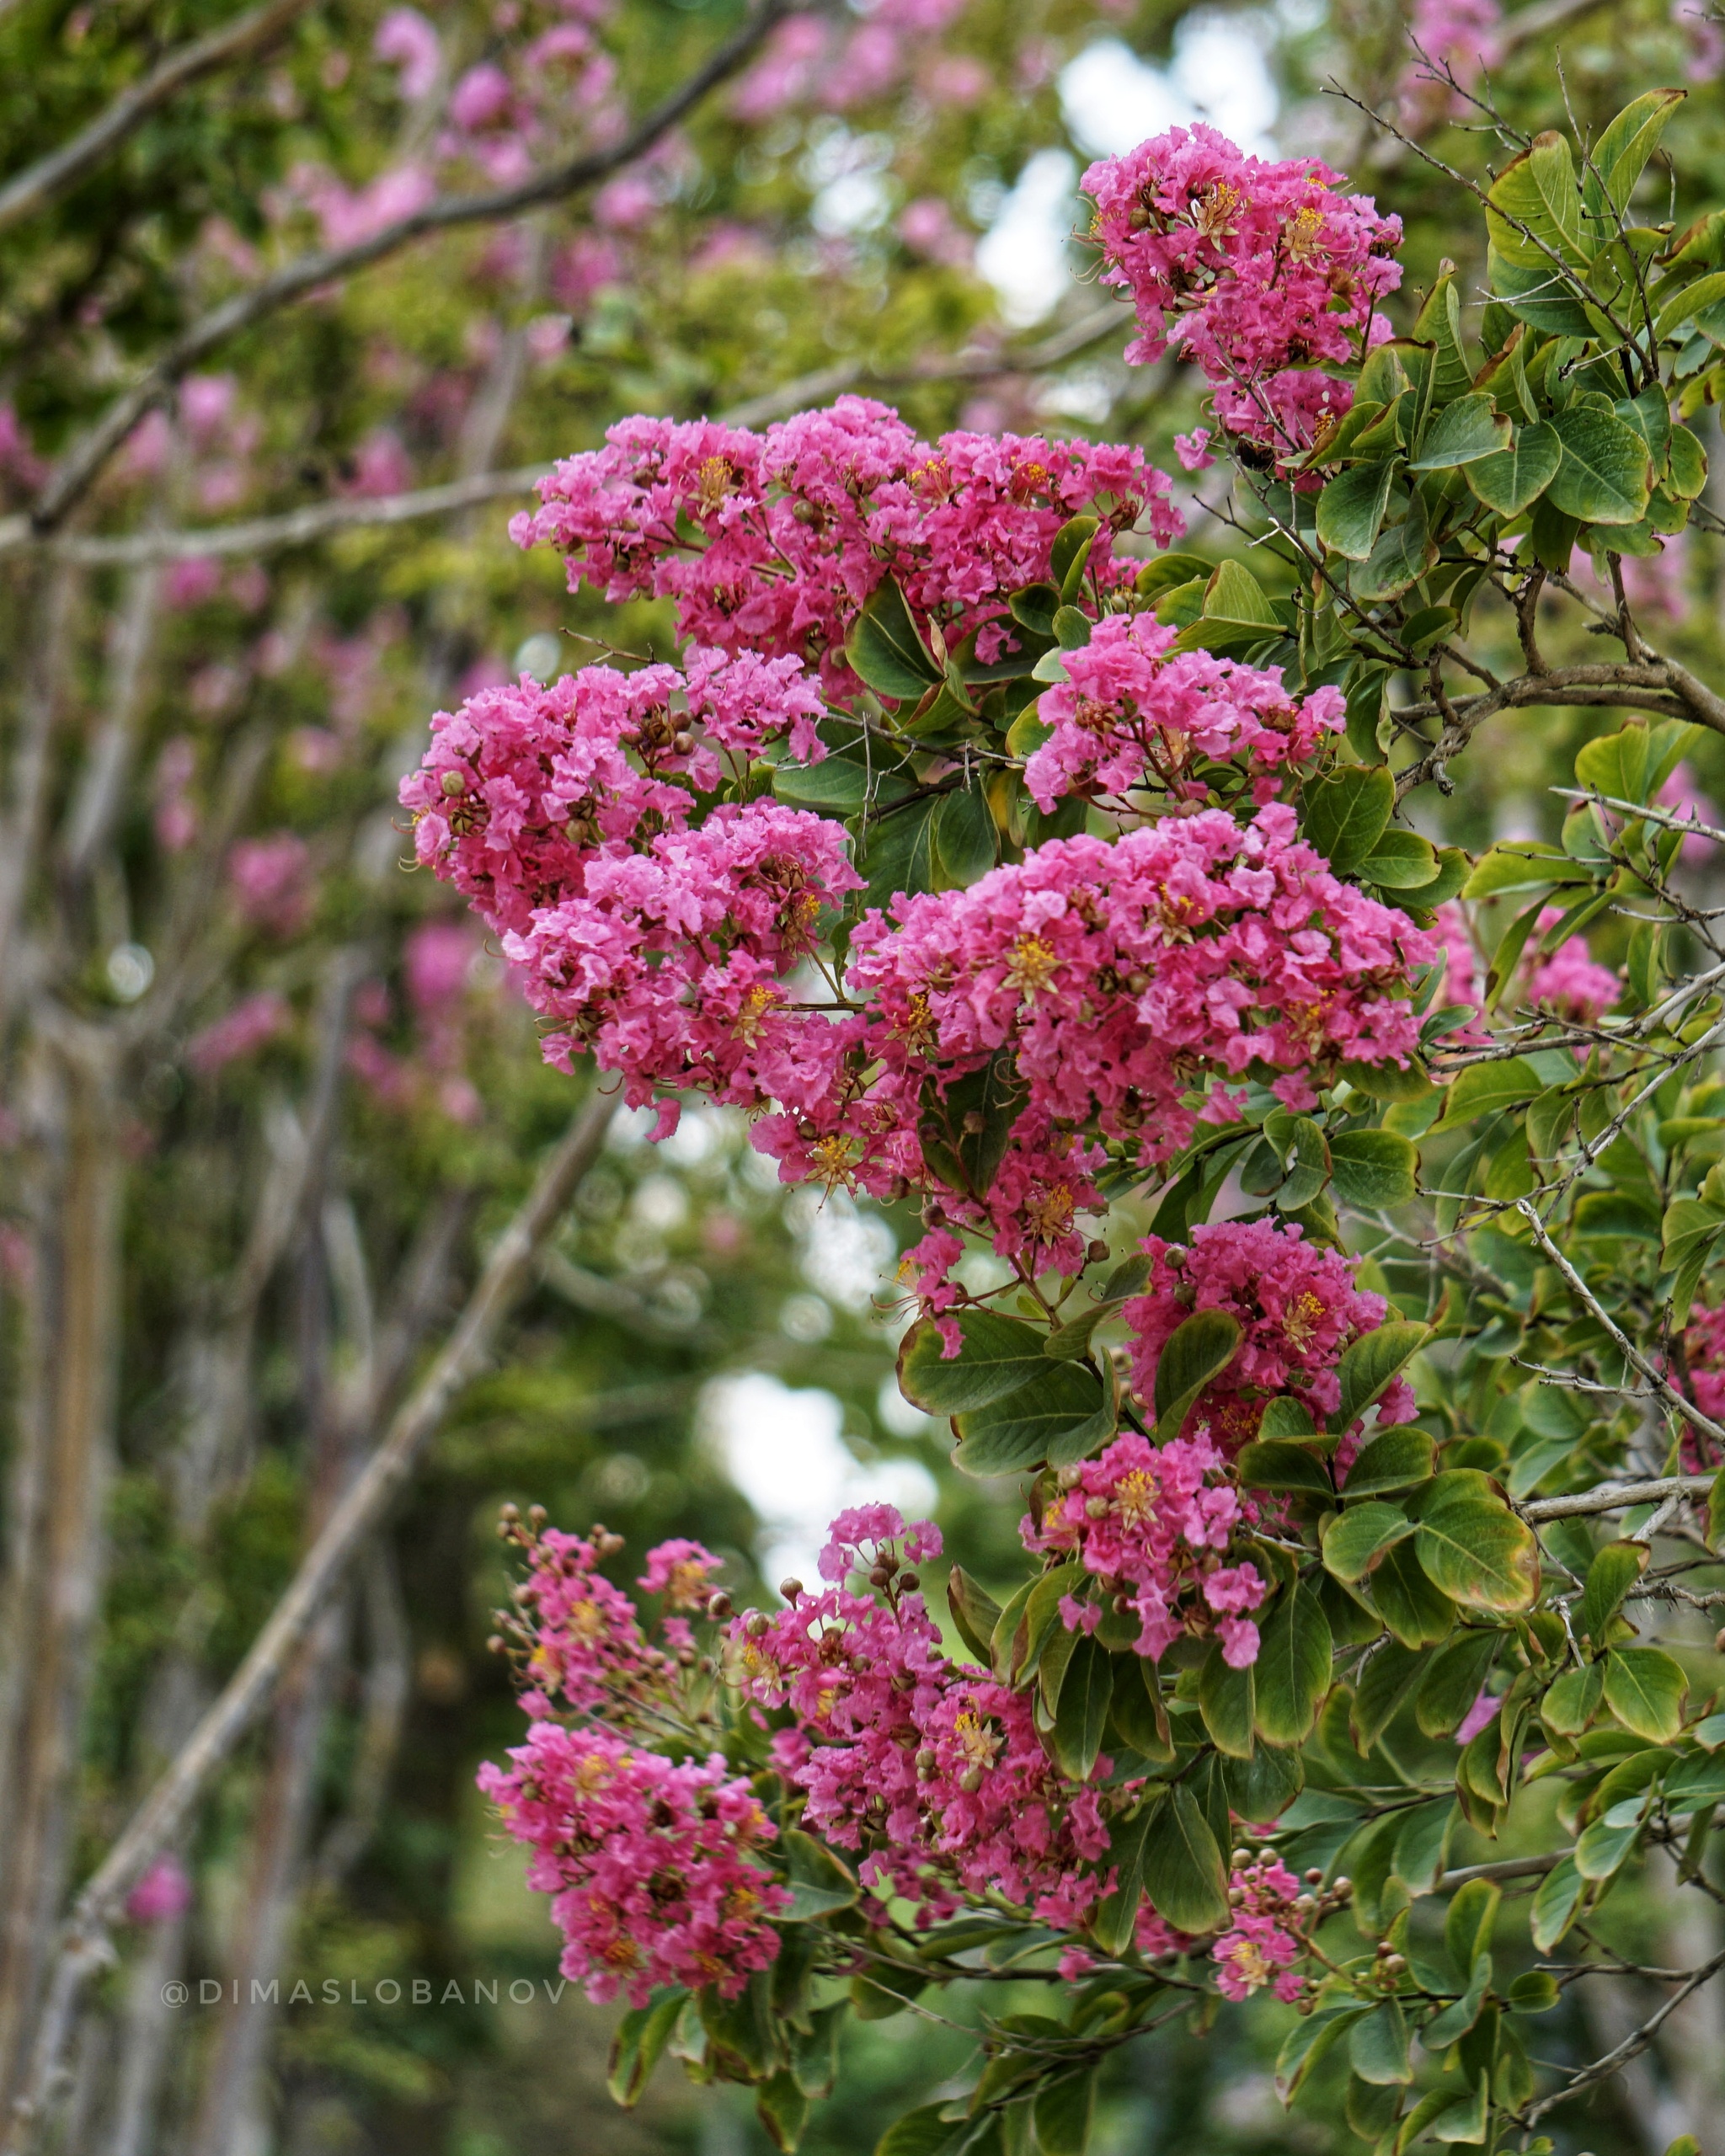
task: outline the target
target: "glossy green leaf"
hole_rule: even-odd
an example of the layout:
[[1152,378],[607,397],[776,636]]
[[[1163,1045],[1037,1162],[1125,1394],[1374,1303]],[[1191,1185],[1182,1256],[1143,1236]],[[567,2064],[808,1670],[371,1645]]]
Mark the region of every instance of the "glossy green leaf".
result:
[[895,700],[916,700],[943,679],[943,671],[927,648],[897,581],[889,575],[883,580],[858,616],[846,641],[846,654],[852,669],[868,686]]
[[1563,1855],[1541,1883],[1534,1897],[1530,1929],[1534,1945],[1541,1953],[1549,1953],[1562,1939],[1579,1913],[1585,1885],[1571,1855]]
[[1540,1075],[1530,1064],[1519,1057],[1471,1065],[1462,1070],[1447,1090],[1443,1121],[1453,1124],[1491,1114],[1532,1099],[1543,1089]]
[[1472,1609],[1511,1612],[1530,1609],[1538,1591],[1540,1574],[1537,1542],[1533,1532],[1495,1492],[1484,1474],[1464,1468],[1439,1475],[1422,1498],[1415,1547],[1422,1567],[1437,1587],[1452,1599]]
[[1226,1879],[1222,1854],[1190,1786],[1182,1781],[1160,1807],[1145,1846],[1143,1888],[1156,1912],[1178,1929],[1201,1935],[1221,1924],[1227,1919]]
[[1482,392],[1475,392],[1464,395],[1438,414],[1428,430],[1409,467],[1416,472],[1463,467],[1509,450],[1512,432],[1510,421],[1495,412],[1491,397]]
[[1349,2066],[1363,2080],[1376,2084],[1404,2084],[1413,2079],[1408,2028],[1399,2001],[1391,1997],[1354,2025],[1348,2036]]
[[1213,1641],[1199,1673],[1198,1701],[1204,1726],[1220,1752],[1236,1759],[1250,1758],[1254,1750],[1253,1732],[1255,1684],[1252,1668],[1233,1669],[1225,1662],[1220,1641]]
[[1494,1630],[1462,1627],[1435,1651],[1416,1695],[1416,1719],[1422,1732],[1431,1737],[1450,1736],[1471,1709],[1490,1670],[1504,1635]]
[[1318,502],[1315,521],[1319,539],[1327,548],[1347,558],[1364,562],[1371,554],[1386,512],[1396,471],[1395,461],[1387,458],[1379,462],[1357,465],[1346,469],[1326,484]]
[[961,1567],[954,1563],[948,1574],[946,1598],[956,1627],[970,1652],[984,1664],[991,1661],[992,1636],[1001,1615],[1001,1606]]
[[1092,1638],[1078,1636],[1060,1691],[1053,1737],[1054,1756],[1062,1772],[1077,1784],[1087,1782],[1101,1748],[1114,1679],[1114,1658]]
[[1283,1587],[1258,1615],[1260,1648],[1253,1669],[1255,1692],[1254,1719],[1257,1733],[1268,1743],[1285,1745],[1303,1742],[1316,1721],[1318,1706],[1332,1683],[1333,1640],[1328,1621],[1316,1594],[1302,1582]]
[[1411,497],[1406,515],[1383,530],[1365,563],[1357,565],[1349,577],[1349,589],[1354,598],[1368,604],[1390,601],[1399,597],[1427,572],[1435,557],[1436,550],[1422,497],[1417,493]]
[[1619,526],[1637,523],[1647,512],[1653,472],[1647,447],[1640,435],[1619,419],[1591,406],[1557,413],[1551,422],[1562,446],[1562,462],[1545,496],[1554,509],[1583,523]]
[[1392,1321],[1361,1337],[1343,1353],[1337,1370],[1341,1390],[1340,1407],[1329,1419],[1333,1429],[1345,1430],[1377,1401],[1386,1387],[1430,1337],[1431,1328],[1416,1321]]
[[1681,1725],[1687,1694],[1687,1681],[1681,1666],[1668,1653],[1655,1646],[1613,1648],[1606,1657],[1604,1694],[1606,1705],[1626,1729],[1654,1742],[1664,1742],[1675,1736]]
[[1599,136],[1584,165],[1581,182],[1583,207],[1607,235],[1616,232],[1617,218],[1621,216],[1669,118],[1687,93],[1675,88],[1659,88],[1643,93],[1619,112]]
[[1350,1498],[1410,1487],[1430,1480],[1434,1465],[1434,1442],[1428,1432],[1411,1427],[1396,1426],[1379,1431],[1361,1449],[1348,1475],[1345,1491]]
[[644,2006],[625,2013],[612,2038],[608,2064],[607,2089],[614,2101],[627,2110],[638,2103],[690,1995],[679,1987],[661,1993]]
[[1554,428],[1544,421],[1519,429],[1509,446],[1471,462],[1466,468],[1466,483],[1479,500],[1506,519],[1519,515],[1543,494],[1557,474],[1562,461],[1562,443]]
[[1230,1364],[1237,1351],[1242,1334],[1238,1320],[1217,1309],[1196,1311],[1177,1327],[1162,1348],[1156,1365],[1153,1401],[1160,1442],[1177,1435],[1201,1390]]
[[1388,823],[1395,805],[1395,781],[1386,766],[1348,766],[1307,785],[1301,800],[1302,834],[1338,875],[1347,875],[1370,854]]
[[935,841],[945,883],[950,887],[968,887],[996,865],[998,835],[994,819],[980,791],[964,789],[945,795],[939,803],[935,819]]
[[1178,636],[1170,650],[1176,653],[1195,649],[1224,652],[1284,634],[1283,624],[1258,580],[1244,565],[1231,559],[1220,563],[1212,574],[1205,592],[1202,616]]
[[1041,2156],[1083,2156],[1088,2144],[1093,2116],[1097,2066],[1092,2063],[1046,2083],[1037,2092],[1032,2108],[1034,2137]]
[[1599,1548],[1588,1569],[1579,1614],[1581,1628],[1596,1647],[1606,1645],[1608,1628],[1630,1589],[1639,1582],[1651,1556],[1647,1544],[1618,1540]]
[[928,1414],[950,1415],[984,1407],[1013,1393],[1044,1369],[1044,1335],[1028,1325],[989,1310],[972,1309],[956,1314],[962,1342],[956,1358],[946,1358],[942,1336],[933,1324],[924,1320],[907,1332],[898,1355],[900,1385],[906,1399]]
[[1416,1194],[1417,1150],[1407,1138],[1382,1129],[1338,1133],[1329,1141],[1332,1177],[1338,1201],[1357,1209],[1371,1210],[1410,1203]]
[[1279,1440],[1256,1440],[1242,1448],[1236,1464],[1241,1484],[1244,1488],[1285,1493],[1310,1492],[1333,1501],[1334,1486],[1322,1462],[1304,1446],[1295,1442]]
[[1094,1417],[1102,1397],[1097,1377],[1079,1365],[1051,1362],[1039,1355],[1038,1374],[1015,1391],[982,1407],[964,1412],[953,1418],[960,1443],[953,1453],[954,1464],[968,1474],[984,1476],[1014,1473],[1043,1462],[1052,1443]]
[[1363,1504],[1351,1505],[1343,1513],[1330,1518],[1322,1536],[1322,1561],[1326,1570],[1336,1577],[1351,1584],[1364,1577],[1376,1556],[1414,1532],[1414,1523],[1393,1505],[1371,1500]]

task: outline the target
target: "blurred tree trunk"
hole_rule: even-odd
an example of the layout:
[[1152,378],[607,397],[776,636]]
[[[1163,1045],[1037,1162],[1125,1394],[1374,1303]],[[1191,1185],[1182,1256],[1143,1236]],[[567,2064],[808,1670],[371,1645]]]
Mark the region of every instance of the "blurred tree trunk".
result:
[[116,1048],[104,1031],[62,1022],[36,1037],[24,1093],[29,1267],[3,1609],[0,1616],[0,1786],[6,1790],[7,1833],[0,1846],[0,2095],[9,2093],[32,2040],[39,1978],[70,1872],[82,1725],[104,1576],[104,1503],[111,1474],[119,1348],[120,1222],[123,1166]]

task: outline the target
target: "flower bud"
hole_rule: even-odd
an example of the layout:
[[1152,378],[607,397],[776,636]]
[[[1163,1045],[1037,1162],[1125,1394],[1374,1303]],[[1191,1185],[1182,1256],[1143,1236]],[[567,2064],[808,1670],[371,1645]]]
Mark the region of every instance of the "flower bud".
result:
[[1102,1263],[1110,1256],[1109,1247],[1105,1241],[1098,1238],[1091,1241],[1087,1246],[1087,1257],[1090,1263]]
[[1243,1847],[1235,1849],[1231,1854],[1231,1866],[1236,1870],[1244,1869],[1253,1861],[1253,1852]]
[[488,1639],[486,1644],[488,1652],[495,1654],[500,1654],[505,1652],[505,1642],[500,1636],[493,1633]]
[[893,1569],[884,1562],[877,1562],[870,1570],[868,1575],[869,1583],[878,1588],[884,1588],[889,1584],[893,1577]]
[[780,1582],[778,1593],[787,1603],[794,1603],[804,1591],[803,1582],[793,1577],[788,1577]]
[[1406,1970],[1407,1964],[1406,1957],[1398,1952],[1393,1952],[1386,1957],[1383,1967],[1386,1974],[1396,1976]]
[[529,1525],[537,1533],[545,1526],[548,1515],[545,1508],[542,1505],[535,1504],[530,1508],[527,1517]]
[[771,1621],[762,1612],[752,1611],[748,1614],[745,1627],[747,1636],[757,1640],[766,1636],[771,1628]]
[[1130,1596],[1123,1591],[1116,1593],[1112,1598],[1111,1607],[1116,1614],[1125,1616],[1133,1610],[1134,1605]]
[[1081,1468],[1077,1463],[1069,1463],[1058,1470],[1055,1476],[1056,1485],[1063,1490],[1069,1491],[1077,1486],[1081,1480]]
[[732,1614],[733,1605],[730,1596],[720,1590],[713,1594],[707,1604],[706,1614],[711,1620],[717,1621],[727,1618]]
[[959,1787],[964,1793],[974,1794],[980,1790],[983,1778],[982,1769],[977,1766],[972,1766],[959,1778]]
[[441,792],[446,798],[453,798],[460,797],[465,792],[465,781],[462,774],[457,771],[447,769],[441,773],[440,782]]
[[1307,1869],[1304,1875],[1306,1881],[1310,1885],[1315,1886],[1322,1882],[1323,1876],[1322,1867],[1313,1866]]
[[1234,1886],[1228,1890],[1227,1899],[1231,1907],[1237,1908],[1243,1905],[1247,1898],[1244,1889]]
[[672,745],[674,752],[680,756],[686,756],[692,753],[695,745],[693,735],[686,731],[680,731],[673,736]]
[[1110,1508],[1108,1499],[1098,1495],[1092,1495],[1085,1501],[1084,1510],[1086,1517],[1093,1520],[1099,1520],[1108,1516]]
[[1352,1893],[1352,1881],[1346,1875],[1336,1878],[1332,1891],[1338,1900],[1346,1900]]
[[937,1767],[937,1758],[932,1748],[924,1746],[916,1752],[915,1763],[919,1774],[926,1778],[932,1776]]
[[900,1575],[898,1583],[900,1590],[904,1593],[914,1593],[920,1588],[920,1577],[912,1570]]

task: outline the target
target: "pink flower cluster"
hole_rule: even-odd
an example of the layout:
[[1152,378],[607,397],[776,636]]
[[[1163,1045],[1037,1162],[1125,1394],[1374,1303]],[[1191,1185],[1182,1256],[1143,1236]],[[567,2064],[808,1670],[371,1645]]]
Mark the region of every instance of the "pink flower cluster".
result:
[[523,547],[547,541],[568,554],[570,589],[589,582],[613,601],[651,595],[676,600],[679,634],[725,650],[797,657],[818,671],[830,697],[852,696],[857,685],[844,658],[843,643],[860,610],[888,574],[896,578],[916,615],[954,648],[975,632],[978,659],[993,662],[1012,633],[1006,600],[1014,590],[1049,577],[1050,542],[1064,523],[1080,511],[1103,517],[1089,567],[1103,592],[1128,584],[1134,567],[1114,557],[1112,540],[1147,515],[1156,543],[1166,546],[1184,526],[1167,500],[1171,483],[1132,448],[956,432],[926,444],[887,406],[847,396],[830,409],[802,414],[759,433],[714,423],[630,418],[611,429],[606,448],[564,460],[539,484],[543,508],[514,519],[510,533]]
[[1379,215],[1369,197],[1337,194],[1343,178],[1315,158],[1268,163],[1243,153],[1211,126],[1176,127],[1123,157],[1097,162],[1081,181],[1096,207],[1092,231],[1106,257],[1102,281],[1131,292],[1142,334],[1126,351],[1130,362],[1154,361],[1172,344],[1206,376],[1218,419],[1231,433],[1279,462],[1301,454],[1325,419],[1345,412],[1352,400],[1349,387],[1316,370],[1357,360],[1388,329],[1373,312],[1377,302],[1400,285],[1400,220]]
[[[1204,1433],[1230,1457],[1255,1435],[1268,1399],[1290,1396],[1316,1418],[1333,1413],[1342,1401],[1336,1366],[1352,1342],[1381,1326],[1386,1312],[1383,1297],[1354,1286],[1354,1263],[1340,1252],[1306,1244],[1300,1224],[1267,1219],[1196,1225],[1186,1246],[1149,1236],[1141,1246],[1153,1261],[1146,1294],[1126,1304],[1123,1315],[1132,1331],[1133,1385],[1144,1398],[1153,1397],[1157,1363],[1166,1342],[1194,1311],[1216,1309],[1235,1316],[1243,1328],[1234,1359],[1199,1396],[1186,1427]],[[1411,1388],[1398,1376],[1377,1401],[1378,1422],[1386,1425],[1411,1421],[1417,1409]]]
[[[1696,1308],[1693,1312],[1685,1337],[1685,1350],[1690,1396],[1701,1412],[1715,1421],[1725,1420],[1725,1303],[1715,1308]],[[1698,1433],[1688,1433],[1688,1437],[1698,1443]]]
[[723,1755],[676,1763],[602,1729],[571,1730],[555,1721],[533,1723],[526,1746],[510,1750],[509,1768],[486,1764],[478,1779],[513,1837],[532,1849],[529,1886],[553,1896],[552,1915],[566,1941],[559,1967],[598,2002],[624,1991],[637,2007],[661,1983],[713,1988],[730,1998],[776,1958],[780,1941],[769,1920],[789,1906],[791,1895],[750,1856],[777,1834],[746,1779],[729,1774]]
[[[1618,974],[1594,962],[1585,938],[1573,936],[1530,970],[1525,990],[1525,1001],[1576,1024],[1592,1025],[1619,1000],[1624,985]],[[1535,926],[1541,932],[1553,926],[1562,916],[1559,909],[1545,908]]]
[[[1242,1515],[1238,1492],[1220,1476],[1225,1458],[1206,1436],[1175,1439],[1158,1449],[1136,1433],[1118,1438],[1097,1459],[1060,1470],[1060,1493],[1038,1521],[1027,1516],[1020,1531],[1028,1549],[1075,1556],[1108,1594],[1124,1598],[1141,1622],[1136,1652],[1156,1662],[1179,1636],[1215,1629],[1229,1667],[1242,1668],[1257,1660],[1258,1629],[1242,1612],[1258,1608],[1267,1585],[1253,1564],[1220,1561]],[[1068,1627],[1094,1630],[1103,1612],[1102,1601],[1066,1597],[1061,1612]]]
[[[820,1561],[825,1588],[799,1592],[788,1609],[735,1620],[731,1633],[733,1672],[745,1696],[766,1709],[788,1708],[796,1720],[774,1738],[780,1770],[808,1794],[805,1822],[840,1849],[866,1849],[860,1876],[880,1900],[897,1895],[916,1903],[925,1924],[959,1907],[961,1895],[1001,1895],[1050,1924],[1075,1928],[1108,1888],[1109,1877],[1094,1869],[1108,1845],[1096,1788],[1067,1784],[1051,1763],[1033,1730],[1029,1695],[1012,1691],[978,1668],[947,1661],[915,1577],[900,1568],[940,1554],[941,1536],[930,1523],[906,1529],[895,1508],[878,1504],[841,1514]],[[846,1583],[856,1572],[868,1572],[885,1593],[857,1592]]]
[[524,1669],[528,1686],[523,1702],[530,1713],[546,1716],[556,1711],[628,1716],[643,1693],[662,1688],[673,1657],[691,1651],[693,1638],[686,1616],[669,1613],[695,1609],[704,1602],[708,1577],[721,1561],[699,1544],[678,1538],[649,1550],[640,1588],[665,1598],[659,1629],[665,1647],[649,1645],[632,1601],[597,1570],[603,1554],[597,1541],[547,1529],[532,1542],[533,1566],[519,1598],[534,1646]]
[[1068,682],[1044,691],[1037,710],[1053,734],[1027,760],[1025,784],[1045,813],[1061,795],[1075,791],[1119,798],[1147,787],[1183,798],[1203,798],[1207,786],[1196,774],[1202,765],[1226,759],[1242,759],[1260,803],[1274,792],[1274,771],[1310,758],[1325,735],[1341,731],[1346,700],[1335,687],[1319,687],[1302,701],[1283,688],[1281,668],[1257,669],[1199,650],[1168,655],[1179,632],[1142,612],[1108,616],[1097,623],[1088,645],[1064,655]]
[[1300,1882],[1278,1858],[1271,1858],[1232,1870],[1229,1898],[1235,1913],[1232,1926],[1210,1949],[1217,1967],[1217,1986],[1226,1998],[1239,2003],[1269,1983],[1278,1999],[1290,2004],[1300,1998],[1306,1984],[1292,1967],[1306,1951],[1295,1904],[1300,1893]]

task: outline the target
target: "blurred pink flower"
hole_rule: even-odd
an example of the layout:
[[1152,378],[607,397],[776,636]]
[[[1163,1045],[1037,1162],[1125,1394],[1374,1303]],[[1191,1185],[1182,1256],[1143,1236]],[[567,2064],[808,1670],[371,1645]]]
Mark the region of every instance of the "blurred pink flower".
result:
[[436,190],[430,173],[415,165],[404,165],[382,173],[361,189],[350,189],[326,169],[311,166],[298,167],[291,176],[295,189],[318,221],[325,244],[334,248],[355,244],[423,207]]
[[404,947],[403,969],[409,1002],[423,1017],[441,1013],[461,995],[465,987],[478,941],[468,923],[438,919],[423,923],[409,933]]
[[406,492],[411,488],[414,474],[412,462],[398,434],[393,429],[379,428],[364,439],[355,450],[353,459],[354,474],[344,490],[350,494],[367,498],[380,498]]
[[438,34],[425,17],[414,8],[403,4],[391,8],[378,25],[372,48],[378,59],[399,67],[398,87],[403,98],[414,103],[425,96],[435,81],[441,56]]
[[1691,83],[1704,83],[1716,80],[1725,69],[1725,34],[1706,0],[1674,0],[1670,20],[1684,33],[1690,53],[1684,72]]
[[135,1923],[159,1924],[179,1916],[190,1907],[192,1898],[192,1886],[180,1860],[170,1852],[159,1854],[134,1885],[126,1902],[126,1915]]
[[195,770],[195,752],[191,738],[180,734],[166,742],[158,759],[153,779],[155,834],[164,851],[174,853],[183,851],[194,841],[198,828],[197,813],[186,794]]
[[603,286],[620,282],[622,274],[622,259],[613,241],[596,235],[582,233],[561,249],[553,264],[549,281],[552,296],[563,307],[576,316],[584,315],[594,294]]
[[633,230],[648,221],[660,205],[649,179],[639,173],[625,173],[601,189],[593,200],[593,215],[597,223],[611,230]]
[[199,447],[206,447],[222,429],[232,410],[237,385],[232,375],[186,376],[179,392],[179,413],[190,436]]
[[291,832],[283,831],[238,843],[229,855],[228,867],[229,886],[239,910],[254,925],[282,935],[293,933],[310,910],[309,852],[304,841]]
[[734,115],[745,122],[760,122],[809,93],[815,79],[817,64],[826,48],[829,36],[825,24],[814,15],[795,13],[781,24],[770,38],[763,57],[743,77],[732,98]]
[[824,100],[832,109],[842,110],[884,94],[898,80],[905,63],[903,40],[898,29],[879,14],[852,31],[827,79]]
[[987,93],[991,81],[989,72],[980,61],[969,55],[942,55],[936,57],[921,77],[922,86],[928,97],[936,103],[964,106],[974,104]]
[[457,84],[449,102],[449,115],[457,126],[472,131],[497,123],[507,112],[511,97],[508,77],[494,64],[483,63],[468,70]]
[[232,1063],[248,1057],[288,1027],[292,1012],[284,996],[274,991],[264,991],[245,999],[226,1015],[192,1037],[185,1048],[186,1060],[200,1075],[210,1075]]
[[898,218],[898,232],[908,248],[931,261],[954,267],[968,263],[973,254],[973,239],[956,224],[948,205],[937,198],[920,198],[906,205]]
[[163,589],[163,603],[171,610],[184,610],[204,603],[216,595],[222,581],[220,564],[208,557],[196,557],[172,562],[165,573]]

